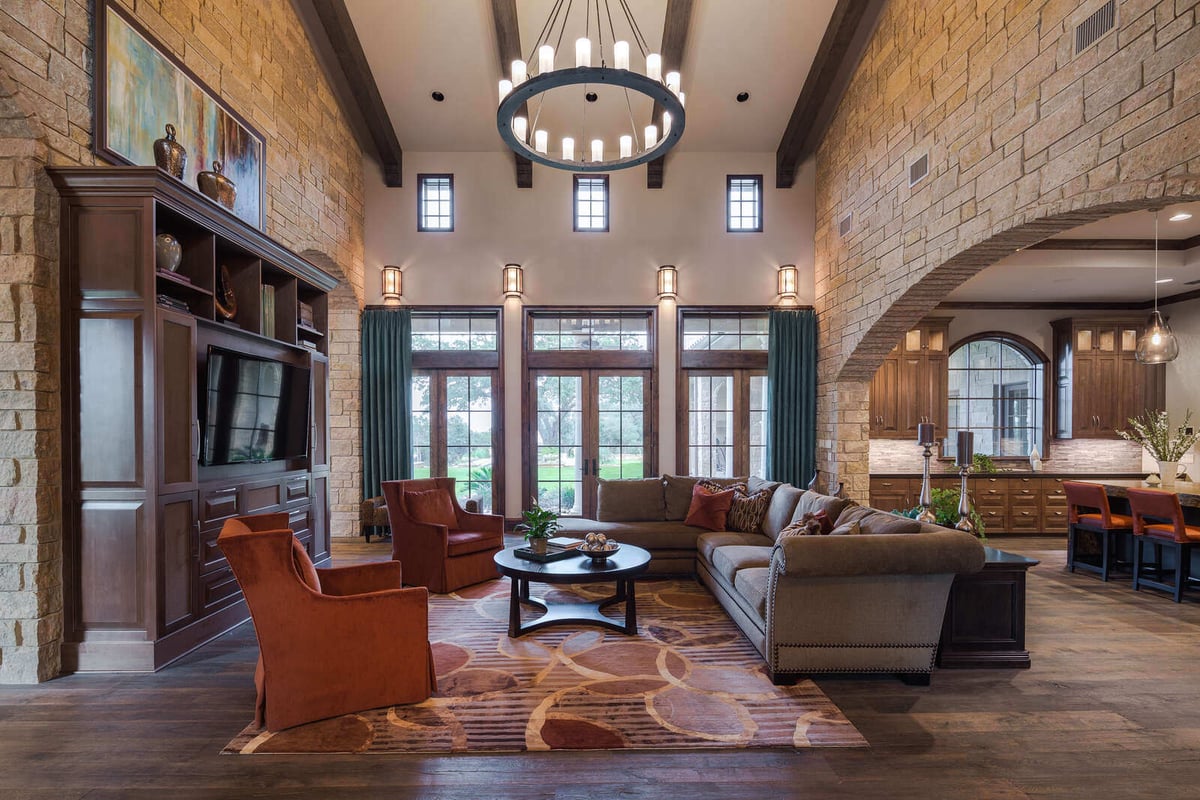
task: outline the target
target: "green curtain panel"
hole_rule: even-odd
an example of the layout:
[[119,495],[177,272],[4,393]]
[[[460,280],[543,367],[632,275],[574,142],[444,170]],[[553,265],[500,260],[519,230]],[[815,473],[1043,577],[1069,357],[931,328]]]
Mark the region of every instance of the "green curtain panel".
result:
[[817,363],[817,325],[815,311],[807,310],[772,310],[769,319],[768,382],[769,399],[766,478],[804,488],[814,475],[815,466]]
[[411,330],[411,311],[406,309],[366,309],[362,316],[361,346],[362,360],[362,425],[363,489],[365,498],[381,496],[381,481],[411,478],[411,400],[410,389],[412,369]]

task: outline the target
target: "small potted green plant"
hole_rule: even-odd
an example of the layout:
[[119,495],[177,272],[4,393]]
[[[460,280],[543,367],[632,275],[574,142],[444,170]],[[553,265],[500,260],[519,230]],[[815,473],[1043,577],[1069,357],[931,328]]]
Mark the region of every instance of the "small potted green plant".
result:
[[[931,509],[936,517],[936,524],[948,528],[954,528],[959,520],[958,510],[960,498],[960,491],[956,488],[933,488],[931,494]],[[986,539],[984,521],[976,510],[972,507],[969,518],[973,525],[977,536],[981,539]],[[912,508],[904,510],[895,510],[893,513],[914,519],[918,518],[923,509],[918,505]]]
[[524,532],[525,538],[533,552],[539,554],[545,554],[548,540],[557,532],[560,527],[557,514],[540,506],[536,499],[533,499],[531,508],[523,512],[523,522],[516,525],[515,530]]
[[1118,436],[1141,445],[1158,463],[1160,479],[1164,487],[1173,485],[1181,458],[1194,446],[1198,438],[1198,434],[1192,431],[1189,425],[1191,412],[1188,408],[1182,424],[1172,432],[1169,417],[1166,411],[1153,412],[1147,411],[1145,415],[1127,420],[1133,431],[1117,430]]

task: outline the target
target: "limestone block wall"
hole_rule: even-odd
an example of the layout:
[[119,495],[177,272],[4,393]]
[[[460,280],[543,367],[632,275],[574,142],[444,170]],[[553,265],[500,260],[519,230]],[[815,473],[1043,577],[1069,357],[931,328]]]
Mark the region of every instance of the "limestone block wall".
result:
[[[818,467],[838,472],[855,498],[867,499],[869,382],[879,363],[904,332],[953,288],[1008,253],[1067,228],[1120,212],[1200,197],[1200,13],[1194,0],[1119,0],[1117,30],[1077,56],[1073,52],[1074,27],[1102,4],[1077,0],[893,0],[886,5],[873,38],[817,154],[815,305],[822,320],[819,359]],[[909,187],[909,166],[927,152],[929,176]],[[838,223],[853,212],[852,231],[840,236]]]
[[[62,602],[60,421],[58,395],[58,238],[57,197],[41,169],[48,164],[92,164],[92,8],[104,0],[8,0],[0,5],[0,683],[41,681],[57,674]],[[289,0],[119,0],[148,30],[261,132],[266,140],[266,232],[297,252],[309,250],[327,255],[326,267],[345,280],[347,288],[339,294],[331,344],[331,392],[338,397],[357,390],[357,312],[363,301],[363,157],[322,73]],[[357,422],[334,428],[334,449],[357,448]],[[335,533],[351,530],[357,521],[345,518],[347,503],[335,493]],[[339,478],[348,485],[360,484],[358,463],[344,463]]]

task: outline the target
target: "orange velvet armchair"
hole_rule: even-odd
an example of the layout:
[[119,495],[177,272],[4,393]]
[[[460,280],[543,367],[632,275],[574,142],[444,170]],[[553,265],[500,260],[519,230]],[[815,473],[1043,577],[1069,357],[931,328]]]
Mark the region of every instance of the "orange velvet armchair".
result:
[[[382,482],[382,488],[388,509],[393,545],[393,558],[404,563],[405,580],[409,585],[424,586],[437,593],[448,593],[463,587],[496,578],[498,573],[493,560],[494,554],[503,548],[503,518],[498,515],[477,514],[464,511],[457,501],[454,478],[431,478]],[[457,526],[417,521],[404,501],[407,493],[426,492],[436,489],[448,492]]]
[[280,513],[237,518],[226,521],[217,541],[243,590],[259,642],[260,657],[254,680],[258,691],[255,723],[272,731],[361,710],[424,701],[437,687],[428,635],[427,591],[420,588],[401,589],[401,565],[394,561],[331,569],[315,569],[303,546],[288,528],[288,514]]

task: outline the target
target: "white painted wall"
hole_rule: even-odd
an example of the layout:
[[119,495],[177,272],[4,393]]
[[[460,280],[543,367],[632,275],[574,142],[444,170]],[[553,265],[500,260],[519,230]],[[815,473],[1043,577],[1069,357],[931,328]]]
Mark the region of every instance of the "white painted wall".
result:
[[[663,190],[647,190],[644,167],[610,173],[610,232],[577,234],[572,231],[572,174],[535,165],[533,189],[516,189],[513,159],[508,152],[405,153],[403,188],[386,188],[377,167],[366,161],[365,255],[367,303],[381,303],[379,271],[388,263],[402,266],[405,305],[502,304],[501,267],[510,261],[524,266],[525,305],[656,305],[656,267],[672,263],[679,269],[679,305],[766,305],[776,303],[776,270],[783,263],[799,267],[799,304],[812,304],[815,223],[813,163],[803,165],[792,190],[774,189],[775,153],[675,153],[668,157]],[[521,478],[521,301],[511,299],[505,303],[505,398],[506,514],[514,517],[523,505]],[[675,472],[676,304],[668,300],[659,304],[658,435],[660,470]],[[761,173],[764,177],[764,232],[732,234],[725,231],[725,175]],[[453,173],[455,192],[455,232],[417,233],[416,186],[418,173]]]

